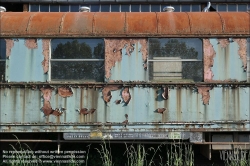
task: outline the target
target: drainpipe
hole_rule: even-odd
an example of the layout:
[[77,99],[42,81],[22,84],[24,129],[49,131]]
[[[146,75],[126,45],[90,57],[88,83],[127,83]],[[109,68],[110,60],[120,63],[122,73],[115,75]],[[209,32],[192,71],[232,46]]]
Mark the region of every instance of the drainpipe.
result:
[[79,8],[79,12],[90,12],[90,8],[86,6],[83,6]]
[[0,12],[6,12],[6,8],[2,6],[0,6]]
[[170,6],[167,6],[163,8],[163,11],[166,12],[173,12],[175,10],[174,7]]

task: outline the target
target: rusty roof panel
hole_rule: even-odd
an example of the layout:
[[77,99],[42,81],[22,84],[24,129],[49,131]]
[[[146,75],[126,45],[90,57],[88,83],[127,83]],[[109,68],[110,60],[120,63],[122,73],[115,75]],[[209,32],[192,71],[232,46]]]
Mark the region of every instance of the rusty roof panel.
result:
[[93,13],[85,13],[83,14],[79,12],[80,13],[76,13],[68,12],[65,16],[63,20],[63,25],[60,32],[62,34],[92,34],[92,27],[93,17]]
[[7,35],[16,34],[26,34],[27,25],[28,25],[30,17],[32,16],[31,13],[25,12],[21,14],[15,12],[5,13],[4,12],[0,14],[1,16],[1,28],[0,30],[1,36],[7,34]]
[[191,30],[191,34],[223,34],[221,18],[220,17],[218,14],[219,13],[211,12],[206,12],[198,14],[194,12],[187,12],[190,22]]
[[108,13],[98,12],[99,13],[95,13],[94,18],[93,26],[93,30],[95,35],[100,35],[102,36],[103,34],[110,35],[115,35],[120,34],[118,35],[123,35],[124,33],[125,27],[124,29],[125,21],[125,13],[117,12]]
[[136,12],[134,13],[126,13],[126,29],[127,27],[126,33],[128,34],[132,34],[138,36],[142,34],[153,36],[151,35],[157,35],[157,19],[156,14],[151,12],[147,13],[142,13]]
[[171,34],[175,35],[180,34],[190,34],[190,28],[188,15],[185,13],[184,12],[172,13],[168,12],[170,13],[157,13],[158,25],[158,33],[161,34]]
[[63,16],[67,13],[61,13],[59,12],[51,14],[43,12],[38,12],[40,13],[34,13],[36,14],[31,13],[32,15],[29,25],[27,29],[28,34],[35,35],[39,35],[37,34],[44,35],[48,34],[48,35],[52,34],[56,36],[59,35],[59,30],[61,26],[61,22],[63,21]]
[[7,12],[2,14],[1,19],[1,36],[6,37],[15,37],[19,36],[30,37],[70,37],[82,35],[85,37],[139,37],[141,36],[146,37],[150,36],[159,37],[167,37],[183,35],[190,37],[197,37],[197,35],[220,37],[221,36],[231,36],[229,37],[246,35],[250,35],[249,28],[250,25],[249,20],[249,13],[243,12],[236,12],[234,13],[230,12],[224,13],[206,12],[198,13],[186,12],[188,13],[180,12],[167,13],[161,12],[157,13],[151,12],[140,12],[124,13],[126,12],[112,13],[109,12],[105,13],[94,12],[86,13],[81,13],[77,12],[73,13],[53,12],[54,13],[38,12],[40,13],[27,12],[15,13]]
[[223,27],[224,33],[232,33],[241,34],[247,32],[249,35],[250,31],[250,17],[249,13],[245,12],[244,14],[243,12],[241,13],[234,12],[230,13],[226,12],[223,12],[219,13],[222,19],[223,23]]

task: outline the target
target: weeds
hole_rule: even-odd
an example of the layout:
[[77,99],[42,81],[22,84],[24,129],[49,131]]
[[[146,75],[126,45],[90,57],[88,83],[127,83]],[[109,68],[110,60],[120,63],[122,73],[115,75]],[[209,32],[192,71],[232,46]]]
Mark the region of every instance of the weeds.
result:
[[114,164],[112,161],[112,156],[111,151],[110,144],[108,144],[109,146],[107,147],[106,143],[103,139],[103,143],[99,145],[102,147],[101,148],[100,150],[96,148],[96,149],[100,155],[102,160],[102,165],[105,166],[113,166]]
[[[234,149],[236,150],[233,150],[229,157],[228,156],[226,160],[225,161],[225,166],[250,166],[250,151],[243,150],[239,149]],[[248,156],[247,154],[248,151]]]

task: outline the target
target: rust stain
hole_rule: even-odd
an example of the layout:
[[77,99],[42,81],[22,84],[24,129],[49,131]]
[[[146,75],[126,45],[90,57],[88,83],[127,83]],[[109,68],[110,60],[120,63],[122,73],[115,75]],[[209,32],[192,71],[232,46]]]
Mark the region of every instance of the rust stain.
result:
[[89,111],[90,114],[93,114],[96,110],[97,109],[91,108]]
[[13,48],[14,44],[14,40],[12,39],[5,39],[6,43],[6,58],[10,58],[9,57],[11,54],[11,49]]
[[211,68],[212,67],[214,62],[213,58],[215,57],[216,53],[214,49],[212,44],[211,44],[209,39],[203,39],[203,43],[204,55],[204,78],[205,82],[208,82],[212,80],[213,76],[214,76],[212,71]]
[[50,113],[56,116],[60,116],[63,112],[61,111],[57,108],[54,110],[52,111],[54,112]]
[[36,49],[38,47],[37,44],[37,39],[25,39],[25,46],[29,49]]
[[73,92],[71,87],[59,87],[58,90],[58,94],[63,97],[69,97],[73,95]]
[[53,109],[52,109],[49,101],[44,100],[44,104],[42,108],[43,111],[46,116],[47,116],[53,113]]
[[105,39],[105,77],[110,79],[111,73],[110,71],[112,67],[114,67],[116,62],[120,62],[122,59],[122,49],[125,48],[126,48],[126,55],[131,56],[131,54],[134,50],[134,45],[139,42],[141,45],[141,47],[140,52],[142,53],[144,62],[146,63],[148,54],[147,49],[147,40],[145,39]]
[[209,103],[210,95],[209,90],[211,90],[211,88],[209,87],[197,87],[198,89],[198,93],[202,95],[203,104],[205,104],[205,105]]
[[123,101],[126,103],[124,104],[128,104],[131,99],[131,96],[129,92],[129,88],[125,87],[127,88],[124,88],[123,92],[122,90],[122,95]]
[[46,87],[40,88],[40,90],[43,94],[43,97],[45,101],[50,101],[50,100],[52,93],[52,92],[54,88],[49,86],[50,87]]
[[218,38],[217,40],[219,45],[222,47],[220,48],[226,48],[230,43],[228,38],[224,39],[226,38],[220,38],[222,39]]
[[123,88],[119,85],[108,85],[104,87],[102,91],[103,99],[106,103],[110,102],[111,98],[112,98],[111,91],[117,90]]
[[239,46],[238,54],[240,57],[243,63],[243,67],[245,72],[247,69],[247,39],[233,39],[233,41],[237,42],[237,43]]
[[49,52],[50,44],[50,39],[42,39],[43,50],[44,60],[42,62],[43,69],[44,73],[47,73],[49,69],[49,54],[50,50]]
[[116,100],[115,102],[116,104],[120,104],[121,102],[121,100]]
[[89,113],[87,108],[83,108],[77,111],[79,111],[79,114],[87,115]]

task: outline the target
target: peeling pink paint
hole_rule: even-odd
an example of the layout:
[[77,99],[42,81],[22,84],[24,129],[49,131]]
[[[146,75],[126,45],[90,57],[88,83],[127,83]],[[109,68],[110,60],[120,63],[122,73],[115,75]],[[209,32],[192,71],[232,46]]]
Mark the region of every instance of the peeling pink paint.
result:
[[105,76],[106,78],[110,78],[111,74],[110,69],[116,65],[114,64],[118,61],[119,63],[122,59],[122,50],[125,46],[126,48],[126,53],[129,57],[131,54],[134,50],[134,45],[139,42],[141,44],[141,48],[140,50],[142,53],[144,62],[146,62],[148,53],[147,50],[147,40],[145,39],[105,39]]
[[37,44],[37,39],[25,39],[25,46],[29,49],[36,49],[38,47]]
[[49,51],[50,45],[50,39],[42,39],[43,50],[44,60],[42,62],[43,69],[44,73],[47,73],[49,69],[49,57],[50,49]]
[[216,53],[214,49],[212,44],[211,44],[209,39],[203,39],[203,43],[204,55],[204,78],[205,82],[208,82],[212,80],[213,76],[214,76],[212,71],[211,68],[212,67],[214,62],[213,58],[215,57]]
[[63,97],[69,97],[73,95],[73,92],[71,87],[59,87],[58,90],[58,94]]
[[226,38],[221,39],[223,38],[219,39],[221,38],[217,39],[218,43],[222,48],[226,48],[230,43],[228,38],[224,39]]
[[233,39],[233,41],[237,42],[237,43],[239,46],[238,54],[240,57],[242,61],[244,70],[247,70],[247,39]]
[[129,88],[125,87],[127,88],[124,88],[123,92],[122,90],[122,96],[124,103],[128,104],[131,99],[131,94],[130,96]]
[[44,100],[44,104],[42,108],[43,111],[46,116],[47,116],[53,113],[53,109],[52,109],[49,101]]
[[211,88],[209,87],[198,87],[198,93],[202,95],[202,100],[204,105],[205,103],[205,105],[209,103],[210,95],[209,90],[211,90]]
[[42,87],[44,88],[40,88],[41,92],[43,93],[43,97],[45,101],[50,101],[52,93],[52,90],[55,88],[51,87]]
[[14,40],[12,39],[5,39],[6,43],[6,58],[10,58],[9,57],[11,54],[11,49],[13,48],[14,44]]
[[103,100],[107,103],[110,102],[111,98],[112,98],[111,91],[117,90],[123,88],[119,85],[108,85],[104,87],[102,91],[103,96]]

